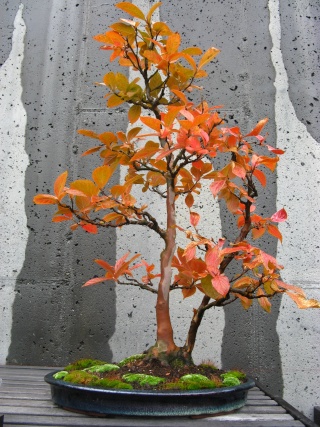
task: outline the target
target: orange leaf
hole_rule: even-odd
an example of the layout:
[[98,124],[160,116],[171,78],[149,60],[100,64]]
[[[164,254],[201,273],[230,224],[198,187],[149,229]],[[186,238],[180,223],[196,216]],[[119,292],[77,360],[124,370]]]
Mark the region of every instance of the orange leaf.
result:
[[182,291],[183,297],[184,299],[190,297],[195,294],[197,288],[194,286],[190,288],[183,288]]
[[59,175],[55,181],[54,186],[54,192],[58,199],[60,200],[60,197],[63,192],[66,182],[68,174],[68,172],[66,171]]
[[158,132],[160,132],[161,126],[161,121],[157,119],[151,117],[147,117],[141,116],[143,117],[140,117],[141,122],[143,123],[150,128]]
[[96,146],[92,148],[88,150],[87,150],[81,154],[81,158],[82,157],[89,155],[98,151],[101,149],[101,146]]
[[104,144],[107,146],[111,146],[109,145],[113,143],[116,142],[117,142],[118,138],[117,137],[114,133],[110,132],[105,132],[99,135],[99,140]]
[[46,194],[40,194],[35,196],[34,196],[33,200],[35,204],[41,204],[45,205],[50,204],[57,204],[58,202],[58,201],[57,197],[52,195]]
[[166,45],[167,52],[169,55],[173,54],[177,52],[181,42],[181,38],[179,33],[174,33],[168,37]]
[[145,146],[134,155],[131,159],[131,161],[139,160],[149,158],[151,157],[158,152],[159,148],[159,144],[152,141],[148,141]]
[[138,7],[133,4],[129,2],[121,2],[115,5],[115,6],[120,9],[126,12],[130,15],[137,18],[144,20],[146,19],[144,13]]
[[171,92],[173,92],[185,105],[188,104],[188,100],[184,93],[176,89],[172,89]]
[[194,198],[192,194],[190,193],[188,193],[185,199],[185,202],[189,209],[190,208],[193,206],[194,202]]
[[258,136],[268,121],[270,119],[266,118],[263,118],[265,119],[260,120],[256,126],[251,131],[251,132],[244,136]]
[[282,235],[278,228],[274,225],[273,224],[269,224],[267,228],[268,233],[273,236],[280,240],[282,243]]
[[257,169],[254,169],[253,174],[258,180],[263,187],[265,186],[267,182],[265,174],[261,171]]
[[226,201],[227,207],[231,213],[236,213],[238,210],[240,203],[240,202],[237,196],[230,192],[229,196]]
[[265,295],[264,291],[260,288],[258,288],[257,293],[258,296],[260,296],[260,298],[258,298],[258,301],[260,305],[266,312],[270,313],[271,309],[271,304],[268,298],[262,295]]
[[259,228],[253,228],[252,231],[252,235],[253,239],[257,239],[261,237],[265,233],[266,229],[263,227]]

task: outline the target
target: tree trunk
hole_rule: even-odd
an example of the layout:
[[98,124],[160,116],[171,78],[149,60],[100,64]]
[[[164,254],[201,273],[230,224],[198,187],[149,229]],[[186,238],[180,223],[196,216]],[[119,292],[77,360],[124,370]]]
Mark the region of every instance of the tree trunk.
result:
[[176,233],[175,202],[174,180],[170,175],[167,179],[167,197],[166,201],[167,215],[167,225],[165,241],[165,247],[161,254],[161,277],[158,290],[158,294],[156,308],[157,332],[157,341],[153,353],[167,353],[175,352],[177,348],[174,342],[173,335],[173,330],[170,317],[169,304],[169,295],[172,278],[172,272],[171,263],[175,252],[176,240]]

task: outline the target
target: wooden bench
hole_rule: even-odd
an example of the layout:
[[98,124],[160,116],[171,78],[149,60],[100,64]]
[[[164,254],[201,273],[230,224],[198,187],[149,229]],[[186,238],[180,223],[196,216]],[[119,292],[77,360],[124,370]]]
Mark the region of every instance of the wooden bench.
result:
[[123,417],[101,418],[91,417],[63,410],[52,403],[50,392],[50,386],[44,382],[43,378],[45,374],[53,370],[53,368],[13,366],[0,366],[0,377],[2,381],[0,388],[0,415],[4,414],[3,427],[34,426],[40,427],[53,426],[57,427],[64,426],[110,426],[132,427],[139,426],[184,427],[192,426],[197,427],[290,427],[316,426],[313,422],[302,416],[291,415],[286,408],[257,387],[249,391],[248,400],[246,406],[240,410],[227,415],[193,419],[187,417],[163,418],[145,418]]

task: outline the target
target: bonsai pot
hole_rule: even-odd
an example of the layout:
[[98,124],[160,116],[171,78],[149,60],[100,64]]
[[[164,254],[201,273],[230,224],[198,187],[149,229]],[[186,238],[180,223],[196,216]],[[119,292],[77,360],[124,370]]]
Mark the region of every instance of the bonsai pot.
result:
[[248,390],[256,385],[253,380],[249,379],[244,383],[238,386],[187,391],[167,390],[163,391],[143,390],[126,390],[104,389],[90,386],[86,386],[69,383],[62,380],[54,379],[55,372],[45,375],[45,381],[50,384],[53,402],[59,406],[65,409],[96,416],[113,416],[117,415],[130,416],[153,416],[157,417],[166,416],[183,416],[210,415],[234,411],[244,406],[246,401]]

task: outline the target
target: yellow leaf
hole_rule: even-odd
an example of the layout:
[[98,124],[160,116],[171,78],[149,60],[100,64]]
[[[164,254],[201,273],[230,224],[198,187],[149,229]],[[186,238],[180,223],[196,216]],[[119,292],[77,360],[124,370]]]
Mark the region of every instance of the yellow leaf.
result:
[[115,5],[115,6],[120,9],[126,12],[130,15],[137,18],[141,19],[145,21],[146,19],[144,14],[138,7],[133,4],[129,2],[121,2]]
[[168,36],[173,33],[172,32],[170,28],[163,22],[155,22],[157,23],[153,24],[153,29],[158,35],[167,36]]
[[152,21],[151,20],[152,16],[156,9],[160,7],[162,3],[163,2],[158,2],[151,6],[150,10],[149,11],[146,16],[146,20],[148,23]]
[[129,110],[128,113],[128,118],[131,124],[135,123],[139,118],[141,113],[141,106],[137,105],[132,105]]
[[124,74],[118,72],[115,77],[115,81],[117,88],[121,91],[126,91],[128,87],[129,83],[128,79],[127,78]]
[[253,300],[251,299],[246,298],[246,297],[239,294],[236,294],[238,298],[239,298],[242,305],[245,310],[248,310],[252,304]]
[[183,50],[182,52],[187,54],[190,55],[198,55],[202,54],[202,50],[198,47],[190,47],[188,48]]
[[125,218],[123,216],[115,212],[112,212],[108,214],[102,218],[105,222],[110,222],[114,220],[122,218],[121,219]]
[[221,296],[215,289],[212,284],[212,277],[211,275],[207,275],[205,278],[201,279],[201,286],[203,290],[203,292],[211,298],[218,300],[222,298],[222,294]]
[[286,293],[296,304],[300,309],[315,308],[320,308],[320,302],[314,299],[307,299],[301,295],[300,295],[290,292],[287,291]]
[[114,170],[111,167],[107,165],[103,165],[94,169],[92,173],[92,177],[94,181],[101,190],[107,183],[112,175]]
[[92,181],[85,179],[80,179],[75,181],[70,184],[70,188],[73,189],[78,190],[83,193],[87,196],[90,197],[99,193],[99,189],[98,188],[93,181]]
[[98,139],[99,139],[99,135],[96,133],[90,130],[84,129],[79,129],[77,132],[82,135],[93,138]]
[[206,64],[216,57],[219,54],[220,50],[214,47],[211,47],[204,53],[199,62],[198,69],[200,69]]
[[124,100],[115,94],[112,94],[109,98],[107,102],[107,106],[111,108],[116,107],[120,105],[126,101]]

